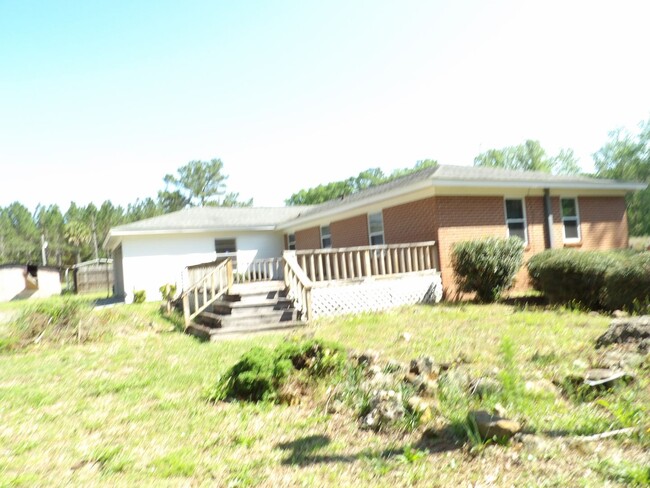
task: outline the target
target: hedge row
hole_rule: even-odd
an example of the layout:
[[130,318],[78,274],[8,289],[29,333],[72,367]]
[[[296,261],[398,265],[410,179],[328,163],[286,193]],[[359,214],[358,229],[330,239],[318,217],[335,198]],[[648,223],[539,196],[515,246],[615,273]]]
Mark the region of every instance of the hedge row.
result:
[[560,304],[575,303],[591,309],[605,309],[609,310],[622,309],[630,311],[646,311],[650,305],[650,253],[636,253],[628,251],[583,251],[564,249],[560,250],[548,250],[532,257],[527,265],[533,287],[543,293],[551,302]]

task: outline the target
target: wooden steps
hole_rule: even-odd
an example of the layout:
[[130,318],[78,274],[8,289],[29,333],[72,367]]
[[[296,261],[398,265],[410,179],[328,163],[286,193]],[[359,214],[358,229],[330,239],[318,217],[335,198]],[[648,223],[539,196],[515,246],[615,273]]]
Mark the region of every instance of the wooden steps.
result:
[[273,281],[233,285],[230,294],[217,301],[196,317],[193,323],[187,327],[186,332],[204,340],[214,341],[224,338],[238,337],[250,334],[283,330],[304,326],[304,322],[300,320],[300,313],[292,308],[291,301],[286,298],[286,293],[283,282]]

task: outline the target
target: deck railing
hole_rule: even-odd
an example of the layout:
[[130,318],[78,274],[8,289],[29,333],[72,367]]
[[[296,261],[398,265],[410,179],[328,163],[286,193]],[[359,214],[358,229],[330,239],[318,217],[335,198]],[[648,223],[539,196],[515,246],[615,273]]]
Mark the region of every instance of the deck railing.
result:
[[435,240],[417,243],[381,245],[326,249],[304,250],[295,251],[295,257],[299,265],[312,282],[355,279],[439,269]]
[[296,259],[295,251],[285,251],[283,258],[284,262],[284,281],[288,291],[288,298],[292,300],[295,308],[300,311],[302,320],[307,321],[311,318],[311,292],[313,283],[301,268]]
[[234,276],[234,283],[244,283],[264,281],[281,280],[283,277],[283,260],[281,256],[276,258],[258,259],[254,260],[249,264],[244,272],[236,272]]
[[227,293],[233,285],[233,270],[231,258],[226,259],[212,263],[207,263],[203,265],[188,267],[187,272],[189,280],[189,284],[188,288],[184,290],[181,296],[183,305],[183,312],[185,325],[188,326],[194,318],[207,308],[214,302]]

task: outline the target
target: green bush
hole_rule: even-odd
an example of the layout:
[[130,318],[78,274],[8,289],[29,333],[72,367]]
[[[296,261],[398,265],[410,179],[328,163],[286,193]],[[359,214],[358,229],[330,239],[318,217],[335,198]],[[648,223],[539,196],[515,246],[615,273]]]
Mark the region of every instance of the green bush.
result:
[[613,267],[624,258],[623,254],[613,252],[593,251],[588,252],[571,249],[560,249],[556,250],[547,250],[531,258],[527,265],[533,287],[543,293],[551,303],[575,303],[591,309],[600,308],[607,271]]
[[604,286],[601,298],[604,307],[610,310],[623,309],[631,312],[646,313],[650,310],[650,251],[629,256],[610,268],[605,275]]
[[133,302],[134,303],[138,304],[143,303],[146,301],[146,291],[144,290],[137,290],[139,291],[134,291],[134,295]]
[[238,362],[219,379],[209,398],[214,401],[229,399],[252,401],[278,401],[280,389],[289,379],[292,374],[303,372],[309,377],[318,378],[339,370],[343,367],[345,360],[345,354],[340,346],[315,339],[299,341],[291,340],[281,344],[274,350],[256,347],[243,355]]
[[460,290],[466,292],[476,292],[477,298],[484,302],[492,302],[497,300],[504,291],[512,287],[516,273],[520,268],[523,262],[524,245],[520,238],[512,237],[507,239],[499,238],[490,238],[456,243],[452,250],[452,263],[456,276],[456,280]]

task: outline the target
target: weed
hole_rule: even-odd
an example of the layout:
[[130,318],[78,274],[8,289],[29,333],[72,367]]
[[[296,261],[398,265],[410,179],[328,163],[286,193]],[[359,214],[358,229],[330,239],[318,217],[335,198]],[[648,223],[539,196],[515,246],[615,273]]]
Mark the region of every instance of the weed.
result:
[[188,477],[194,474],[196,467],[196,462],[193,460],[191,451],[187,449],[182,449],[167,454],[154,460],[150,465],[151,468],[156,475],[163,478],[182,477]]

